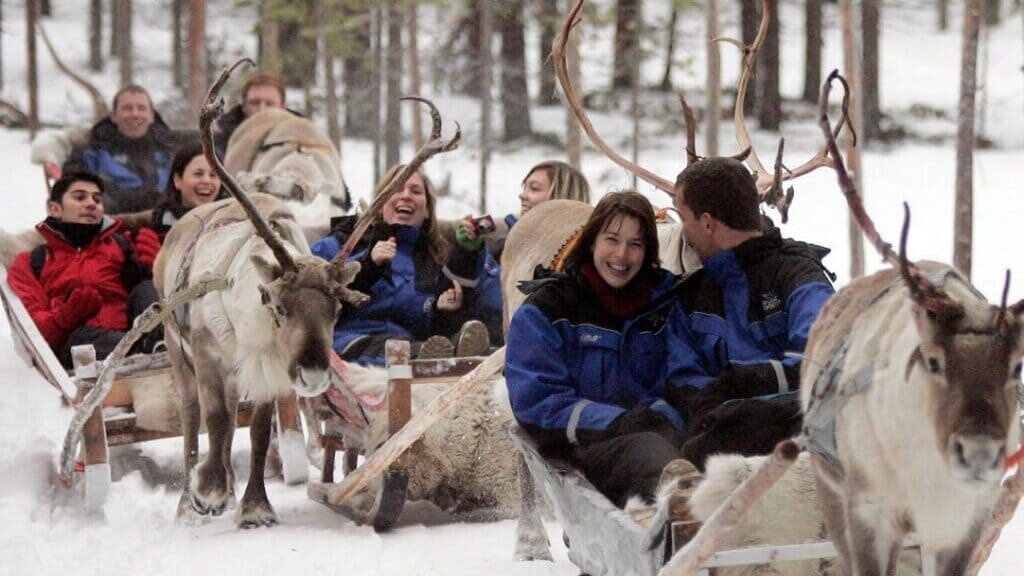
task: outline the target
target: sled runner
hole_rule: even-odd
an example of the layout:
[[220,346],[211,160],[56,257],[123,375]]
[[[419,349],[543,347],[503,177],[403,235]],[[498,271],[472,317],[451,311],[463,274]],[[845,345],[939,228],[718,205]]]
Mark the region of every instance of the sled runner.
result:
[[[100,405],[88,416],[82,435],[82,446],[75,464],[76,482],[83,481],[86,509],[93,511],[101,510],[111,481],[108,453],[110,447],[180,436],[177,401],[171,376],[170,361],[166,352],[130,356],[116,369],[112,386]],[[0,298],[3,302],[16,352],[54,387],[68,405],[77,408],[95,384],[104,362],[96,360],[93,346],[80,346],[73,349],[74,370],[66,371],[35,325],[25,307],[8,285],[6,269],[0,265]],[[283,472],[286,482],[293,484],[305,482],[308,473],[296,398],[292,397],[278,403],[277,411]],[[239,404],[237,418],[238,426],[247,426],[252,415],[251,405],[244,401]],[[285,438],[296,438],[298,443]]]

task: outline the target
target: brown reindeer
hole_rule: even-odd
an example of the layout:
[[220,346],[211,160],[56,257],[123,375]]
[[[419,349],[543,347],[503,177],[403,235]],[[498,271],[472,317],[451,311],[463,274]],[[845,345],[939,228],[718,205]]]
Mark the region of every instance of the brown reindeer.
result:
[[[838,551],[843,574],[863,576],[891,574],[905,535],[913,531],[926,552],[935,556],[938,575],[963,575],[999,490],[1007,451],[1016,448],[1020,432],[1018,394],[1024,350],[1024,301],[1007,307],[1005,288],[1001,305],[991,306],[956,269],[937,263],[913,264],[905,258],[909,211],[904,224],[899,256],[880,238],[840,160],[836,166],[841,188],[868,238],[893,268],[856,280],[836,295],[822,311],[810,335],[801,381],[806,433],[814,461],[826,525]],[[834,157],[839,158],[825,109],[832,74],[822,93],[822,128]]]

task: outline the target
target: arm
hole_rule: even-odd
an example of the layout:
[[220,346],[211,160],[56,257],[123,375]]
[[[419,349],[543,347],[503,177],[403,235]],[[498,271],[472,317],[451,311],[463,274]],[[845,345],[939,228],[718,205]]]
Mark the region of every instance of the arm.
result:
[[[387,269],[387,265],[379,267],[370,256],[370,250],[364,250],[349,257],[348,261],[359,261],[361,265],[360,271],[348,288],[369,294],[371,288]],[[328,236],[314,243],[311,247],[311,252],[316,256],[328,261],[332,260],[341,250],[340,242],[333,234]]]
[[[810,330],[821,309],[834,293],[832,286],[826,281],[816,281],[803,284],[796,288],[790,295],[786,304],[786,309],[788,324],[788,332],[787,351],[802,353],[805,349],[808,341]],[[799,374],[800,357],[791,356],[784,359],[783,363],[790,369],[795,368],[795,373]]]
[[8,273],[8,284],[22,302],[44,339],[54,348],[58,347],[74,329],[82,325],[96,314],[102,304],[101,295],[92,287],[78,287],[65,300],[55,299],[51,302],[47,297],[45,290],[31,269],[28,252],[19,254]]
[[611,423],[626,411],[621,407],[589,401],[582,397],[568,365],[568,352],[562,337],[544,314],[534,305],[526,303],[516,312],[509,329],[505,374],[513,412],[518,422],[544,447],[564,448],[576,444],[591,442],[608,436]]

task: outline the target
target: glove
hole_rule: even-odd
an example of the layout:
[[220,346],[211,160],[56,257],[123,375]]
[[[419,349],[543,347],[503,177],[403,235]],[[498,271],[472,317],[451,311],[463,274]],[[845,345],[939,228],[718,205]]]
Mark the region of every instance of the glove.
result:
[[147,270],[151,270],[157,256],[161,248],[161,242],[156,232],[148,228],[141,228],[135,235],[134,249],[138,263]]
[[683,446],[683,455],[702,468],[705,458],[716,453],[736,453],[747,456],[770,453],[779,441],[792,437],[801,430],[802,418],[798,395],[793,393],[763,399],[757,398],[734,400],[721,405],[693,421],[688,431],[690,436]]
[[[737,398],[748,398],[784,392],[775,369],[770,363],[759,363],[746,365],[731,365],[722,371],[716,380],[709,385],[709,391],[723,400]],[[795,390],[799,388],[799,365],[793,366],[783,365],[783,370],[786,380],[785,386],[790,390]]]
[[675,428],[667,416],[646,406],[637,405],[631,408],[612,421],[608,428],[614,437],[645,432],[654,432],[664,437],[670,441],[674,439],[676,432]]
[[484,245],[484,236],[478,236],[470,240],[467,225],[465,224],[460,224],[456,230],[455,236],[458,243],[464,249],[471,251],[477,251]]
[[56,320],[63,329],[70,331],[82,325],[94,316],[100,310],[102,303],[102,297],[96,289],[85,285],[74,290],[61,306],[58,312]]

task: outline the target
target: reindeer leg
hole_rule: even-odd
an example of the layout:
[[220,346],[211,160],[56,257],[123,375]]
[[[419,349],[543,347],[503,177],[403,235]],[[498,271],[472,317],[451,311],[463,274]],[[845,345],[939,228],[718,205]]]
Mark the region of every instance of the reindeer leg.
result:
[[516,561],[553,560],[550,550],[550,545],[545,528],[540,518],[538,500],[533,480],[522,454],[517,452],[515,457],[517,461],[517,471],[521,500],[521,507],[516,534],[516,545],[514,555]]
[[971,574],[968,568],[976,547],[978,546],[985,522],[989,518],[987,513],[982,516],[984,520],[975,524],[958,546],[952,549],[936,553],[936,567],[935,574],[925,574],[922,576],[959,576]]
[[836,549],[838,557],[836,561],[837,571],[837,576],[852,576],[852,549],[849,539],[848,527],[846,515],[845,502],[842,494],[835,487],[831,473],[824,467],[815,462],[818,495],[819,494],[826,530]]
[[194,374],[188,368],[183,358],[179,340],[175,338],[169,342],[168,352],[171,357],[173,379],[180,392],[182,402],[179,408],[180,423],[183,440],[183,460],[184,470],[182,494],[177,509],[177,518],[184,519],[196,511],[191,503],[190,484],[189,480],[198,460],[198,437],[200,425],[200,407],[196,379]]
[[860,576],[892,576],[895,572],[899,552],[902,546],[904,534],[897,521],[888,514],[883,504],[871,498],[854,493],[848,495],[850,505],[847,511],[847,519],[850,543],[853,550],[853,574]]
[[251,463],[249,479],[238,510],[237,523],[239,527],[245,529],[263,526],[271,527],[278,523],[277,517],[267,497],[264,479],[264,469],[270,442],[272,417],[275,407],[274,401],[259,404],[255,409],[250,427],[251,449]]
[[[221,378],[216,359],[211,358],[211,352],[198,346],[193,347],[197,379],[199,384],[199,398],[205,413],[205,419],[208,435],[209,450],[203,463],[193,470],[190,479],[191,502],[194,509],[201,514],[221,515],[226,507],[229,496],[229,486],[228,482],[230,462],[225,463],[225,446],[234,430],[234,423],[231,419],[225,392],[225,383]],[[200,342],[208,340],[201,338]]]
[[225,408],[229,416],[230,430],[226,433],[222,451],[222,456],[226,473],[228,496],[226,507],[228,509],[233,509],[237,504],[237,499],[235,491],[236,478],[232,460],[232,453],[234,434],[237,427],[238,397],[237,392],[237,388],[232,381],[225,394]]

